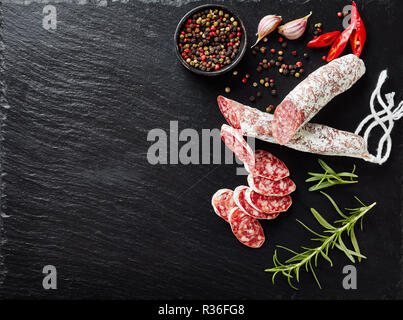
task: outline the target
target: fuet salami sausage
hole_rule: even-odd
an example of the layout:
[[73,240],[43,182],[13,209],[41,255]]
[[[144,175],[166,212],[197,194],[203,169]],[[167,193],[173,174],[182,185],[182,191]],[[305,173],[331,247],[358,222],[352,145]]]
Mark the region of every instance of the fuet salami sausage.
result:
[[336,59],[314,71],[304,80],[295,87],[276,108],[272,128],[273,132],[273,136],[279,144],[283,145],[288,143],[292,139],[299,128],[303,126],[313,117],[330,101],[336,96],[346,91],[357,81],[358,81],[365,72],[365,66],[363,61],[353,54],[349,54]]
[[288,210],[292,203],[291,197],[289,195],[280,197],[270,196],[264,196],[255,192],[251,189],[248,189],[245,194],[246,199],[252,207],[263,212],[267,213],[284,212]]
[[245,163],[252,164],[255,162],[254,152],[252,150],[243,137],[240,131],[230,126],[224,124],[221,128],[221,137],[226,146],[235,154],[238,159]]
[[249,174],[247,178],[248,183],[250,188],[254,191],[265,196],[284,196],[289,194],[295,191],[296,187],[295,183],[291,179],[287,177],[283,179],[277,181],[273,181],[262,177],[256,176]]
[[230,211],[230,222],[231,228],[233,233],[240,242],[245,245],[252,248],[258,248],[262,246],[265,240],[265,236],[261,225],[258,220],[248,215],[240,209],[236,207]]
[[233,198],[233,191],[229,189],[219,189],[213,196],[211,202],[215,213],[226,221],[229,222],[229,212],[230,212],[232,208],[236,207],[236,205]]
[[270,220],[275,218],[280,214],[278,213],[265,213],[252,207],[246,200],[245,198],[245,194],[248,188],[247,186],[239,186],[234,190],[234,194],[233,196],[235,204],[243,211],[250,216],[257,219],[261,219]]
[[[298,130],[294,136],[285,146],[299,151],[325,155],[334,156],[342,156],[358,158],[367,160],[371,158],[367,148],[367,144],[363,137],[356,134],[332,128],[321,124],[308,123]],[[221,96],[217,100],[220,105],[225,105],[227,114],[234,119],[233,122],[238,124],[243,135],[253,137],[271,143],[279,143],[273,138],[272,127],[273,115],[258,110]]]
[[251,164],[252,163],[245,163],[245,169],[250,173],[255,176],[260,176],[272,180],[277,181],[289,176],[289,171],[285,164],[280,160],[276,157],[270,153],[264,150],[257,150],[255,153],[255,162]]

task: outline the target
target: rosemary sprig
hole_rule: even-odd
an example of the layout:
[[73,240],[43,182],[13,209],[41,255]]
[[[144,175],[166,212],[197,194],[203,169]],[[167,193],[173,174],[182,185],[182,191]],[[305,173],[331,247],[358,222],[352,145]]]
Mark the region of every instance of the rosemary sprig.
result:
[[[307,172],[311,177],[306,180],[306,182],[312,182],[319,181],[308,189],[310,191],[315,191],[330,187],[335,185],[342,184],[351,184],[359,182],[353,178],[359,178],[355,173],[356,166],[354,165],[352,172],[343,172],[337,173],[321,159],[318,159],[319,164],[325,171],[325,173],[317,173]],[[343,177],[351,178],[349,180],[344,180]]]
[[[350,260],[355,264],[355,256],[359,261],[366,258],[360,251],[354,230],[355,224],[360,221],[362,231],[362,221],[365,214],[373,208],[376,204],[375,202],[368,206],[364,205],[356,196],[355,199],[363,206],[352,209],[345,209],[349,213],[343,213],[332,198],[321,190],[321,193],[326,196],[338,213],[343,218],[334,222],[337,226],[332,225],[325,220],[313,207],[310,211],[322,227],[323,225],[325,236],[314,231],[297,219],[298,222],[306,229],[316,236],[310,240],[321,242],[318,246],[313,248],[301,247],[304,251],[298,253],[284,246],[276,246],[293,254],[294,255],[283,263],[280,262],[277,255],[277,249],[274,251],[273,258],[274,267],[264,270],[273,273],[272,279],[273,285],[276,275],[279,273],[286,277],[290,286],[295,289],[298,290],[292,283],[293,278],[299,283],[300,268],[304,268],[307,272],[311,271],[314,278],[320,289],[322,288],[314,270],[313,265],[317,268],[317,260],[320,255],[333,266],[333,263],[329,256],[329,250],[335,247],[345,253]],[[342,239],[342,235],[345,231],[349,237],[353,246],[353,250],[347,248]]]

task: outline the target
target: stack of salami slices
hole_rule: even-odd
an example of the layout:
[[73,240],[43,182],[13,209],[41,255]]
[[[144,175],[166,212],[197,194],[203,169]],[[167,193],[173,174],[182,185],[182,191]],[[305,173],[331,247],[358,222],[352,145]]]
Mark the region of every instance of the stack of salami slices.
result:
[[253,151],[244,139],[239,130],[224,124],[221,129],[221,135],[222,139],[226,145],[244,164],[245,168],[249,173],[247,180],[249,186],[238,186],[235,190],[225,189],[218,190],[212,197],[212,205],[216,213],[230,224],[232,231],[238,240],[243,244],[252,248],[260,248],[265,241],[265,237],[262,226],[258,220],[263,219],[268,220],[276,218],[280,213],[288,210],[292,203],[290,195],[297,187],[289,177],[289,171],[283,162],[268,152],[263,150]]

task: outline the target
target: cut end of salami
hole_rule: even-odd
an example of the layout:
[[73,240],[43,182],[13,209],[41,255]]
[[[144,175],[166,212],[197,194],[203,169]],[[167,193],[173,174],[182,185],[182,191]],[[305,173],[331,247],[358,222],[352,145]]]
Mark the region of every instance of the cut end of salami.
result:
[[233,127],[237,129],[240,129],[240,122],[238,118],[238,108],[239,108],[236,102],[232,100],[226,98],[222,96],[218,96],[217,98],[217,102],[219,106],[221,112],[225,118],[228,123]]
[[274,114],[273,127],[273,136],[278,143],[282,145],[287,144],[294,136],[297,131],[312,118],[326,105],[335,97],[347,90],[358,81],[365,72],[365,66],[362,60],[352,54],[349,54],[338,58],[312,72],[309,76],[297,85],[284,99],[282,103],[278,105]]
[[211,201],[213,209],[214,209],[215,213],[226,221],[229,222],[229,214],[232,208],[236,207],[235,203],[233,199],[233,191],[229,189],[219,189],[213,196]]
[[297,109],[296,105],[292,101],[285,100],[277,106],[274,115],[274,119],[272,123],[272,135],[280,145],[285,145],[294,137],[295,133],[303,121],[303,115]]
[[289,171],[285,164],[279,159],[270,153],[264,150],[257,150],[254,155],[255,159],[255,163],[245,163],[245,169],[254,176],[258,176],[263,177],[270,180],[277,181],[289,176]]
[[254,153],[243,137],[240,131],[230,126],[224,124],[221,128],[221,137],[226,146],[235,154],[238,159],[245,163],[251,164],[255,163],[255,158]]
[[230,224],[233,233],[240,242],[245,245],[251,248],[260,248],[263,244],[265,240],[265,236],[261,224],[254,218],[248,215],[239,208],[235,208],[231,210]]

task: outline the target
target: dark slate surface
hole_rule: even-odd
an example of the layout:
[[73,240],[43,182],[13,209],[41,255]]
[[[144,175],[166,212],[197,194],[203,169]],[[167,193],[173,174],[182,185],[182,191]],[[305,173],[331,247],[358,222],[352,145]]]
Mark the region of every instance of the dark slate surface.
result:
[[[58,29],[50,33],[42,28],[42,4],[18,5],[9,0],[3,6],[3,25],[6,95],[10,108],[2,111],[6,116],[2,145],[4,152],[2,169],[6,172],[3,212],[11,217],[3,220],[6,243],[1,248],[7,272],[0,294],[4,298],[129,298],[138,299],[173,298],[296,299],[311,298],[364,299],[401,297],[401,198],[402,122],[393,131],[393,150],[390,160],[383,167],[347,158],[322,157],[337,169],[346,170],[357,164],[360,181],[359,185],[336,188],[328,192],[344,207],[354,206],[353,194],[368,204],[375,201],[379,204],[366,218],[363,232],[358,233],[359,243],[368,260],[358,264],[358,291],[345,291],[342,286],[342,267],[350,263],[341,253],[333,252],[334,267],[321,262],[317,272],[324,287],[320,292],[309,275],[303,273],[300,292],[292,291],[282,279],[273,288],[270,275],[262,271],[269,266],[276,243],[296,249],[300,244],[309,244],[309,234],[296,223],[296,218],[314,226],[308,208],[315,207],[330,220],[336,220],[336,214],[322,195],[307,193],[306,172],[317,168],[316,156],[262,143],[256,145],[278,155],[289,167],[298,189],[293,196],[294,204],[290,210],[275,221],[263,223],[268,241],[260,250],[245,248],[232,236],[228,225],[214,215],[210,203],[211,195],[219,188],[246,184],[245,177],[235,175],[235,165],[148,165],[146,155],[151,143],[147,141],[147,133],[154,128],[169,129],[169,121],[178,120],[180,129],[219,128],[224,121],[214,100],[227,84],[233,88],[230,97],[246,102],[252,92],[231,75],[213,79],[201,78],[186,71],[177,61],[173,51],[172,36],[178,20],[198,2],[157,1],[153,4],[131,0],[128,4],[110,3],[105,7],[93,5],[57,4]],[[397,101],[402,99],[402,47],[397,38],[403,9],[399,1],[358,1],[368,32],[368,40],[363,57],[367,66],[367,73],[354,88],[331,102],[314,120],[351,131],[369,111],[369,96],[375,86],[379,72],[388,67],[390,77],[383,92],[397,91]],[[314,11],[311,22],[325,22],[325,32],[342,28],[336,14],[348,1],[288,1],[252,2],[224,1],[241,15],[252,39],[259,19],[263,14],[277,13],[289,20]],[[298,83],[297,79],[281,78],[271,70],[278,84],[279,95],[276,99],[265,93],[258,106],[276,104]],[[56,265],[58,272],[58,290],[47,292],[42,287],[42,267],[48,264]],[[327,50],[309,51],[311,58],[304,69],[309,73],[323,63],[320,58]],[[254,71],[256,59],[248,52],[239,68],[241,74]],[[300,52],[312,33],[288,45]]]

